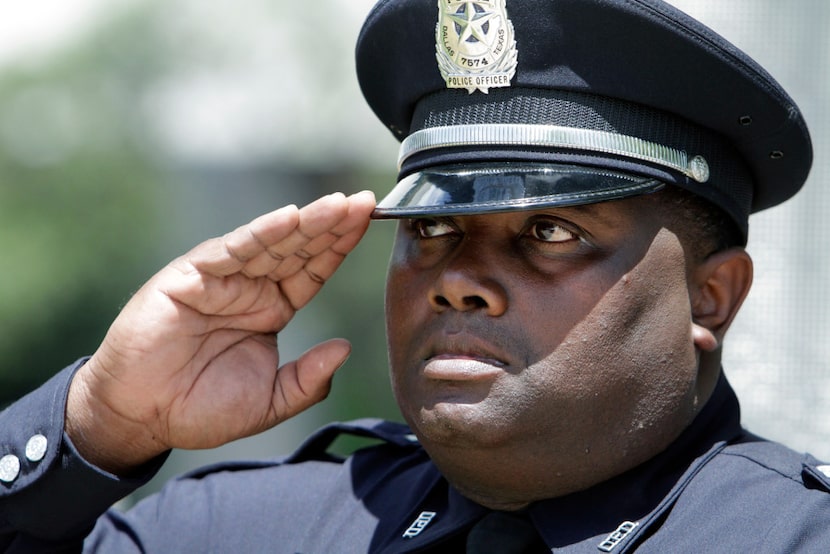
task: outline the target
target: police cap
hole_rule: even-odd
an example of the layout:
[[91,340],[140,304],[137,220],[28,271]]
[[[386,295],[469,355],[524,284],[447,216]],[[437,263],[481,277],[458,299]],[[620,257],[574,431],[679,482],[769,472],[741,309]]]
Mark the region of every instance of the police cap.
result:
[[813,158],[809,134],[798,107],[776,81],[751,58],[701,23],[659,0],[382,0],[371,10],[358,39],[356,54],[358,79],[371,109],[401,142],[398,185],[378,205],[374,217],[389,218],[434,214],[481,213],[590,203],[652,192],[670,183],[698,194],[725,211],[746,237],[749,214],[780,203],[794,195],[805,182]]

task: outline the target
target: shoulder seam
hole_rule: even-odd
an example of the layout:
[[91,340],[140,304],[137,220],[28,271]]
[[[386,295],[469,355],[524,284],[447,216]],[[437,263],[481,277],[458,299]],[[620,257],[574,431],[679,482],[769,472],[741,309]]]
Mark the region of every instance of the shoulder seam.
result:
[[777,474],[801,486],[805,486],[803,482],[800,478],[800,473],[797,475],[789,474],[785,473],[780,470],[762,462],[755,458],[739,452],[732,452],[725,450],[720,454],[737,458],[741,458],[753,464],[766,470]]

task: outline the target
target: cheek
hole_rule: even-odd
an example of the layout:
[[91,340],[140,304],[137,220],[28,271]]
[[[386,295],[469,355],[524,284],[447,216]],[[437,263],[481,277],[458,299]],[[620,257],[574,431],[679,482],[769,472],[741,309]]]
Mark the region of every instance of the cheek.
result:
[[411,311],[416,305],[417,274],[407,264],[404,249],[400,240],[396,240],[387,273],[385,296],[385,308],[387,332],[390,350],[400,345],[401,337],[406,331],[407,323],[412,319],[406,317],[407,312]]
[[402,296],[402,292],[405,288],[403,274],[395,264],[393,259],[388,269],[385,298],[385,305],[386,327],[388,347],[391,362],[398,345],[401,343],[402,326],[406,323],[406,318],[402,317],[402,305],[406,302]]
[[400,403],[405,395],[401,394],[402,381],[407,360],[414,356],[410,351],[415,345],[411,339],[421,317],[414,312],[425,309],[429,305],[420,298],[427,293],[422,290],[423,279],[418,279],[419,273],[409,266],[400,240],[397,239],[387,272],[385,303],[386,326],[390,374],[393,390]]
[[669,442],[692,418],[697,408],[697,361],[691,331],[691,319],[682,249],[676,248],[654,248],[624,275],[603,286],[600,279],[587,280],[594,289],[579,289],[578,294],[592,299],[587,309],[543,360],[529,368],[530,388],[548,397],[539,404],[562,408],[535,415],[549,420],[546,424],[553,428],[568,427],[579,447],[598,449],[602,443],[611,450],[634,451],[641,447],[650,452]]
[[697,360],[691,333],[691,315],[682,249],[672,241],[664,245],[656,240],[656,246],[630,271],[615,283],[602,297],[587,317],[576,326],[562,345],[562,355],[577,361],[578,370],[571,383],[583,397],[589,394],[598,400],[598,412],[606,424],[616,420],[618,428],[624,421],[627,428],[619,431],[653,427],[658,423],[672,429],[687,421],[696,410]]
[[408,278],[408,274],[412,273],[406,271],[406,249],[405,244],[407,241],[401,239],[402,232],[400,228],[399,229],[394,242],[387,271],[385,294],[385,308],[388,320],[390,315],[399,311],[401,303],[404,299],[402,298]]

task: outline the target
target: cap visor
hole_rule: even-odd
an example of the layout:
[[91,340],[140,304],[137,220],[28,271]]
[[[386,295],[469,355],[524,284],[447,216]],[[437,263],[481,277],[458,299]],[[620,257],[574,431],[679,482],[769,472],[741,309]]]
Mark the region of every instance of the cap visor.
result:
[[425,215],[461,215],[539,209],[550,207],[581,205],[623,198],[653,192],[664,187],[664,183],[659,180],[594,168],[564,164],[502,163],[495,164],[463,164],[434,167],[408,175],[399,181],[393,189],[377,206],[372,216],[377,219],[401,218]]

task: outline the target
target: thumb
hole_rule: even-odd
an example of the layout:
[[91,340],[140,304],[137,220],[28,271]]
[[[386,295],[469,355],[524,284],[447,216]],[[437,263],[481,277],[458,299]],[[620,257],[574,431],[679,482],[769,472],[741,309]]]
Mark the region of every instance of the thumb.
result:
[[305,352],[295,361],[287,363],[279,369],[275,383],[272,402],[277,420],[275,424],[294,416],[327,397],[330,390],[331,382],[334,372],[344,364],[351,351],[351,345],[346,339],[333,339],[317,345]]

